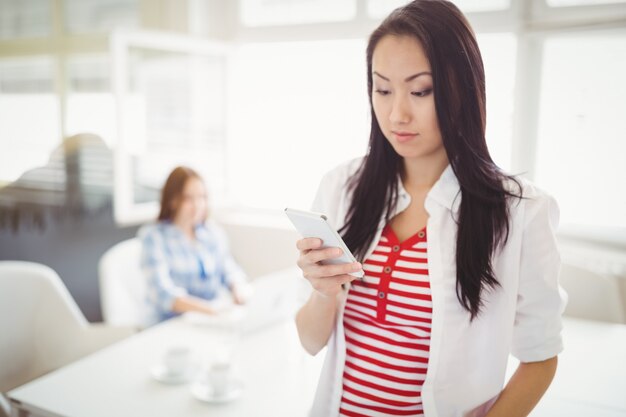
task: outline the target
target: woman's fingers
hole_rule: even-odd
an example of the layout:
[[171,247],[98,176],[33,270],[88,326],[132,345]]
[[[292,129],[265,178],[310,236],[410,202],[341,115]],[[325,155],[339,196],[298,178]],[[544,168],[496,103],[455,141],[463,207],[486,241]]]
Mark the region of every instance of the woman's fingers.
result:
[[307,253],[303,255],[310,263],[316,263],[328,259],[336,258],[342,256],[343,252],[340,248],[334,247],[329,248],[315,250],[311,250]]
[[361,264],[357,262],[352,262],[354,263],[349,263],[333,265],[321,265],[317,264],[313,266],[312,271],[317,277],[332,277],[351,273],[356,272],[361,270]]
[[302,239],[298,241],[296,245],[300,250],[300,255],[298,259],[298,266],[303,269],[308,265],[317,263],[327,259],[336,258],[342,256],[343,252],[340,248],[334,247],[319,249],[321,242],[319,239],[313,238],[308,239]]
[[334,295],[341,291],[342,285],[350,282],[357,278],[348,274],[362,270],[362,265],[357,262],[337,264],[329,264],[323,265],[322,262],[326,260],[340,257],[344,253],[341,249],[336,247],[326,248],[321,248],[322,243],[320,239],[314,238],[307,238],[297,241],[296,246],[301,251],[297,263],[303,273],[304,278],[308,280],[314,289],[319,292],[328,296]]
[[350,263],[334,265],[330,265],[308,264],[301,268],[306,279],[327,278],[344,275],[361,270],[361,265],[357,262]]
[[354,276],[345,274],[337,276],[329,277],[324,277],[311,279],[310,282],[313,288],[317,291],[327,295],[333,295],[337,293],[343,284],[349,283],[356,279]]
[[334,296],[342,291],[342,285],[353,281],[356,277],[348,274],[360,270],[362,266],[357,262],[344,264],[334,265],[324,265],[307,263],[302,267],[303,277],[308,280],[314,290],[326,296]]
[[[320,249],[316,249],[315,247],[319,247],[321,240],[314,238],[309,239],[303,239],[297,242],[297,246],[301,251],[300,259],[302,266],[308,263],[313,264],[329,259],[337,258],[343,255],[343,250],[337,247],[332,247]],[[339,271],[340,274],[345,272]]]
[[322,243],[321,239],[315,238],[304,238],[297,241],[296,244],[297,249],[302,252],[303,251],[307,251],[312,249],[316,249],[321,247]]

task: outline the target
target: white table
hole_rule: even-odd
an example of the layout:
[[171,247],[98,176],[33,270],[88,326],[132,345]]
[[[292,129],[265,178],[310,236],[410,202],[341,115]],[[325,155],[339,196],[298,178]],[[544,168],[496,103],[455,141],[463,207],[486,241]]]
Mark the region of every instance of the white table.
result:
[[241,337],[234,356],[235,372],[243,380],[244,390],[241,397],[229,403],[219,404],[205,403],[193,397],[190,391],[190,384],[166,385],[152,379],[149,370],[159,359],[168,346],[184,344],[192,347],[198,355],[208,360],[214,355],[220,346],[222,332],[213,328],[198,325],[182,318],[176,318],[147,330],[14,390],[8,393],[12,404],[17,410],[16,415],[79,417],[170,416],[278,416],[293,417],[306,415],[312,401],[323,355],[311,357],[304,352],[300,345],[293,320],[276,324]]
[[[9,396],[13,404],[21,410],[18,415],[31,413],[44,416],[81,417],[168,416],[281,416],[290,417],[305,416],[311,404],[323,358],[322,354],[314,358],[307,355],[300,346],[293,321],[285,322],[246,336],[241,340],[236,359],[246,387],[242,397],[230,403],[218,405],[204,403],[192,397],[188,385],[174,386],[163,385],[151,379],[148,370],[158,359],[165,348],[177,341],[189,343],[209,358],[216,350],[219,335],[207,328],[197,326],[179,318],[145,331],[10,392]],[[564,334],[566,349],[560,356],[557,376],[541,403],[532,413],[532,417],[626,417],[626,326],[566,318]],[[510,373],[516,365],[513,358],[510,362]]]

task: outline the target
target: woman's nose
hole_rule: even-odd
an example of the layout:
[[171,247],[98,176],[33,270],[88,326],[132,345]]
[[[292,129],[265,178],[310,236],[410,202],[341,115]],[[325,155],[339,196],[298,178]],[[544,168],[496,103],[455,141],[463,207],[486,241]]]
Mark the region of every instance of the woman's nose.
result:
[[411,115],[410,111],[409,104],[406,99],[400,95],[396,95],[392,103],[392,108],[389,116],[390,120],[393,124],[404,124],[409,123],[411,119]]

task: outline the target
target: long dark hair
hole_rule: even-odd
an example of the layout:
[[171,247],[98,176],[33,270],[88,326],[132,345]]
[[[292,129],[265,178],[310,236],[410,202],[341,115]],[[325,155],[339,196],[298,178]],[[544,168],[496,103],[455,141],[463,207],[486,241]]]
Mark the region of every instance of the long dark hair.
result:
[[[485,139],[486,112],[485,81],[482,58],[473,32],[467,20],[452,2],[436,0],[417,0],[393,11],[370,36],[367,48],[367,75],[371,114],[371,129],[368,152],[359,169],[348,184],[352,197],[345,225],[340,231],[347,245],[359,259],[363,259],[373,239],[382,215],[387,223],[397,202],[397,184],[403,166],[402,160],[383,135],[372,106],[372,58],[375,47],[382,38],[388,35],[413,37],[420,42],[430,63],[434,87],[435,106],[443,143],[451,166],[460,186],[460,207],[456,221],[458,225],[456,248],[456,290],[459,301],[474,320],[482,308],[482,293],[487,287],[493,289],[499,285],[493,270],[491,256],[508,238],[509,224],[508,197],[521,197],[521,186],[516,179],[504,174],[491,159]],[[511,179],[517,184],[518,194],[508,191],[504,184]]]

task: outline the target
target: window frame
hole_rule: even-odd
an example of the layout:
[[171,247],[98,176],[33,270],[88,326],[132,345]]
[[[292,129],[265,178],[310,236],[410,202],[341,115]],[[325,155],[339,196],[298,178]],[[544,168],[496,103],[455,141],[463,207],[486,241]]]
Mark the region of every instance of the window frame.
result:
[[[620,30],[626,28],[626,2],[612,4],[550,7],[545,0],[512,0],[508,9],[465,13],[477,33],[487,33],[508,32],[513,33],[517,40],[517,45],[513,113],[513,128],[511,148],[511,173],[522,174],[532,182],[536,169],[536,152],[538,144],[539,114],[537,110],[540,99],[541,77],[544,44],[551,36]],[[236,34],[237,42],[269,42],[280,41],[286,38],[297,41],[367,37],[381,20],[367,16],[367,0],[356,0],[357,12],[353,21],[343,22],[317,23],[295,26],[284,25],[249,27],[238,20]],[[558,234],[570,238],[605,243],[626,248],[626,230],[606,227],[585,226],[574,224],[562,224]],[[231,7],[238,8],[240,2],[233,2]]]
[[[141,31],[114,31],[110,39],[111,51],[111,85],[115,103],[117,136],[113,154],[114,172],[113,201],[114,217],[117,224],[122,225],[132,225],[156,218],[159,208],[159,201],[154,201],[139,203],[134,201],[132,160],[126,136],[126,121],[125,100],[128,90],[129,56],[132,48],[139,48],[165,52],[184,53],[197,56],[222,57],[228,62],[229,48],[226,43],[161,32]],[[224,136],[228,137],[228,127],[225,126]]]

